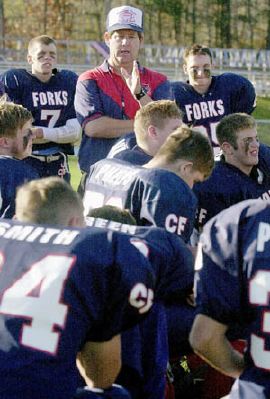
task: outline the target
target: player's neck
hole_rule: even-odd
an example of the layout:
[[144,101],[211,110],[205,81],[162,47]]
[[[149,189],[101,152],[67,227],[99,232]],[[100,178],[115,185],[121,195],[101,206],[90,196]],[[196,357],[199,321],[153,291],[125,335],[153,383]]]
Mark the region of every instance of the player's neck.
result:
[[177,174],[176,170],[178,169],[174,167],[176,165],[172,164],[168,164],[166,159],[165,157],[161,157],[159,156],[158,158],[154,157],[147,163],[142,166],[145,168],[151,169],[156,168],[163,169]]
[[202,95],[206,94],[208,91],[211,85],[212,79],[208,82],[210,83],[206,85],[194,85],[193,88],[196,92]]
[[197,86],[193,87],[196,92],[202,95],[207,93],[209,89],[210,85],[210,83],[208,86],[202,87]]
[[246,165],[245,165],[241,163],[234,159],[226,159],[226,157],[225,156],[226,163],[227,163],[237,168],[242,172],[248,176],[249,176],[253,167],[254,166]]
[[32,70],[32,75],[36,77],[39,80],[44,83],[48,82],[51,79],[52,73],[48,74],[44,74],[33,71]]

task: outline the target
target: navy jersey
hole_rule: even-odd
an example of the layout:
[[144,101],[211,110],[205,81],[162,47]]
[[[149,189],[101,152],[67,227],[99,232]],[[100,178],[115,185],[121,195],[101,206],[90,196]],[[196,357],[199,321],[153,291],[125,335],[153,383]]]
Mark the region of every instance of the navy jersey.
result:
[[137,144],[133,148],[129,149],[127,149],[116,154],[113,158],[120,159],[127,162],[131,163],[135,165],[143,165],[150,161],[152,158],[152,156],[143,151]]
[[[22,105],[32,113],[34,120],[33,126],[55,128],[64,126],[68,120],[76,117],[74,106],[74,99],[77,79],[78,77],[74,72],[67,70],[56,71],[52,76],[48,82],[43,82],[26,70],[22,69],[12,69],[3,74],[1,79],[4,83],[6,92],[11,101]],[[50,155],[51,153],[60,151],[69,154],[74,154],[73,147],[71,144],[61,144],[52,142],[41,144],[33,144],[33,154]]]
[[105,159],[94,164],[91,168],[85,184],[85,191],[83,200],[85,209],[85,215],[87,215],[90,209],[96,208],[105,205],[112,205],[117,206],[122,209],[129,209],[139,225],[143,226],[147,225],[151,225],[164,228],[170,232],[180,235],[184,241],[188,241],[192,232],[193,228],[197,204],[195,195],[186,183],[174,173],[166,170],[157,168],[149,169],[118,160],[114,159]]
[[[152,265],[157,278],[156,283],[155,297],[158,302],[144,321],[137,326],[122,334],[122,358],[123,368],[117,380],[132,392],[132,397],[137,398],[147,397],[155,399],[164,398],[165,383],[164,379],[168,358],[167,343],[172,334],[167,330],[167,311],[171,312],[171,304],[177,304],[177,311],[173,315],[175,320],[178,314],[182,317],[187,295],[192,294],[194,277],[193,260],[191,252],[179,237],[160,228],[133,226],[99,218],[87,217],[86,221],[87,225],[100,227],[118,231],[129,234],[131,243],[135,246],[145,255]],[[134,369],[143,381],[136,379],[134,374],[131,385],[125,375],[126,367]],[[179,337],[179,332],[182,331],[186,321],[181,318],[181,330],[174,327],[177,331],[175,335]]]
[[18,187],[27,182],[31,180],[39,178],[38,172],[20,160],[7,156],[0,156],[0,217],[11,218],[15,215],[15,203],[16,191]]
[[[246,368],[240,378],[242,385],[248,387],[251,382],[260,386],[264,387],[264,396],[257,395],[256,398],[270,398],[270,363],[269,359],[270,347],[269,325],[270,305],[269,301],[270,283],[270,201],[250,200],[236,205],[218,215],[207,224],[201,237],[202,253],[202,264],[197,265],[200,269],[197,281],[197,300],[198,312],[204,314],[225,325],[232,325],[240,322],[243,326],[247,326],[248,336],[248,346],[245,354],[246,362]],[[238,397],[247,399],[254,396],[244,395]]]
[[154,271],[157,277],[155,296],[161,298],[166,302],[182,301],[186,296],[192,292],[194,276],[193,263],[193,258],[191,252],[181,238],[161,228],[153,227],[144,227],[124,224],[100,218],[86,217],[86,225],[93,226],[122,232],[129,235],[131,243],[145,255],[153,266]]
[[[135,99],[121,76],[115,73],[106,60],[102,65],[92,70],[83,73],[79,78],[76,90],[75,105],[77,117],[83,129],[87,122],[103,116],[120,120],[127,119],[133,120],[136,113],[140,106],[139,102]],[[91,165],[107,156],[112,146],[117,142],[118,138],[105,139],[101,138],[90,138],[83,133],[82,139],[79,151],[79,163],[80,167],[83,171],[88,172]],[[139,67],[141,85],[146,89],[148,94],[153,100],[168,99],[172,99],[171,85],[165,75],[159,73],[143,67]]]
[[198,93],[189,83],[181,82],[176,82],[172,83],[175,100],[178,106],[184,113],[183,121],[190,126],[198,127],[203,132],[208,135],[214,149],[215,154],[219,151],[219,147],[216,136],[216,127],[219,121],[225,116],[233,113],[242,112],[250,114],[254,110],[256,97],[254,88],[250,81],[243,77],[232,73],[225,73],[218,76],[213,76],[212,81],[207,93],[203,94]]
[[150,264],[130,243],[129,237],[119,233],[92,228],[78,229],[61,228],[54,226],[29,225],[3,219],[0,225],[0,247],[1,259],[0,290],[0,373],[1,377],[0,392],[1,399],[35,398],[46,399],[65,399],[71,397],[76,391],[77,377],[75,362],[76,355],[86,341],[105,341],[139,321],[152,305],[154,277]]
[[136,137],[134,132],[132,132],[127,134],[123,137],[120,137],[112,147],[107,156],[107,158],[113,158],[117,157],[118,154],[126,150],[132,149],[137,144]]
[[269,173],[270,169],[262,169],[263,165],[261,163],[261,171],[265,177],[260,183],[258,181],[259,177],[256,172],[257,168],[254,168],[253,173],[256,176],[249,176],[242,172],[240,169],[221,160],[217,162],[209,178],[203,182],[195,184],[193,189],[198,199],[198,210],[196,222],[196,227],[200,228],[211,218],[224,209],[243,200],[260,198],[265,199],[270,199],[270,186]]

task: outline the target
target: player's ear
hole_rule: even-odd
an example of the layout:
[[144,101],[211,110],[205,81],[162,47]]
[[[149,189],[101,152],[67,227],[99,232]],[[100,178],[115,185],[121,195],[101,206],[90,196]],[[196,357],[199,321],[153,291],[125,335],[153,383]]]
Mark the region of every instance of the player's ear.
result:
[[103,38],[104,36],[104,41],[107,46],[109,47],[110,40],[111,36],[109,32],[105,32]]
[[223,142],[220,147],[224,154],[224,155],[228,154],[226,155],[231,155],[232,153],[232,147],[230,143],[228,142]]
[[140,44],[140,48],[142,48],[144,44],[144,35],[145,34],[141,33],[139,35]]
[[155,126],[151,125],[150,124],[147,130],[148,134],[151,139],[153,139],[157,137],[157,134]]
[[32,57],[29,53],[27,56],[27,61],[31,66],[32,62],[33,64]]
[[8,148],[10,147],[10,143],[12,139],[7,137],[0,137],[0,147],[4,148]]
[[180,160],[178,165],[178,169],[180,177],[184,179],[182,180],[186,180],[186,176],[187,178],[191,173],[193,170],[193,163],[190,161],[186,161]]
[[185,74],[189,73],[187,71],[187,66],[184,62],[183,66],[183,70]]

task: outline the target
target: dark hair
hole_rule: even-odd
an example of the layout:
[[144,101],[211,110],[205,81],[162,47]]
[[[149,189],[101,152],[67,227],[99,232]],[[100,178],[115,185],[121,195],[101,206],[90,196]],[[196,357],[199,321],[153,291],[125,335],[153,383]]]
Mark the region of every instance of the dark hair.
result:
[[238,149],[237,142],[237,135],[236,133],[242,130],[256,127],[256,123],[255,119],[251,116],[247,114],[243,113],[234,113],[223,117],[217,126],[216,130],[216,134],[218,142],[220,146],[225,142],[227,142],[232,145],[234,149]]
[[137,225],[135,218],[132,215],[128,209],[124,209],[124,210],[115,206],[108,205],[104,205],[104,206],[98,208],[94,208],[90,210],[87,216],[98,218],[101,218],[114,221],[120,223],[131,225]]
[[211,62],[211,64],[213,59],[211,51],[208,47],[197,44],[193,44],[192,46],[188,47],[184,50],[183,59],[185,65],[187,61],[187,58],[191,55],[208,55],[210,58]]
[[54,44],[56,47],[56,43],[55,40],[50,37],[46,35],[43,35],[35,37],[29,41],[28,48],[28,53],[30,53],[32,48],[34,47],[34,45],[38,43],[46,45]]
[[208,138],[200,132],[194,129],[189,128],[186,126],[181,126],[168,136],[168,137],[157,153],[154,158],[164,157],[168,163],[173,163],[181,159],[193,162],[193,169],[202,172],[205,176],[209,176],[214,166],[214,158],[212,146]]

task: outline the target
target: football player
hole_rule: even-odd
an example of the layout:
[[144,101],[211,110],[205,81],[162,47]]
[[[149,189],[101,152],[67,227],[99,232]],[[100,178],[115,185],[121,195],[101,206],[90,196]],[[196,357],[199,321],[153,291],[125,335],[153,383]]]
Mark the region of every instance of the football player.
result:
[[128,236],[99,229],[83,229],[76,226],[84,226],[83,207],[80,198],[64,180],[56,177],[52,177],[29,182],[20,188],[16,200],[16,217],[21,222],[5,220],[1,222],[0,242],[1,262],[0,289],[1,296],[0,307],[0,395],[1,399],[36,398],[66,399],[74,396],[77,386],[76,357],[79,351],[81,360],[88,356],[92,363],[86,361],[85,374],[91,378],[96,388],[106,389],[110,387],[117,375],[121,364],[119,333],[139,321],[152,306],[154,277],[153,270],[144,256],[131,244]]
[[[235,205],[217,215],[205,226],[201,239],[202,256],[196,261],[196,267],[198,271],[197,282],[197,295],[196,300],[198,312],[194,322],[190,337],[191,344],[196,352],[213,366],[227,375],[236,379],[230,394],[229,399],[266,399],[270,397],[269,327],[270,255],[270,201],[248,200]],[[227,338],[227,333],[230,328],[239,324],[247,331],[247,348],[243,355],[233,349]]]
[[[156,287],[155,296],[157,301],[149,314],[143,322],[129,330],[121,334],[122,350],[122,368],[117,380],[132,393],[132,398],[163,399],[165,394],[165,376],[170,353],[179,358],[181,354],[186,354],[188,350],[188,337],[195,314],[195,308],[188,304],[189,297],[193,294],[193,280],[194,276],[193,259],[191,252],[179,237],[159,228],[134,226],[134,217],[127,211],[109,205],[90,210],[90,215],[86,219],[87,225],[105,228],[124,232],[131,237],[131,242],[148,258],[156,273],[160,276]],[[104,220],[104,215],[110,220]]]
[[154,157],[142,167],[114,159],[108,159],[100,161],[93,165],[86,180],[83,200],[86,216],[90,209],[109,204],[117,206],[122,209],[129,209],[135,218],[138,225],[152,225],[165,228],[170,232],[178,234],[187,242],[192,232],[197,203],[192,188],[194,182],[204,180],[211,172],[214,163],[213,158],[213,152],[208,138],[199,132],[183,127],[178,127],[166,140]]
[[125,139],[121,140],[113,146],[107,158],[117,158],[135,164],[142,165],[146,163],[153,157],[169,135],[171,133],[182,124],[182,113],[174,101],[168,100],[159,100],[147,104],[136,112],[134,120],[134,130],[135,136],[133,141],[131,136],[129,140]]
[[14,216],[15,210],[15,203],[16,189],[21,185],[26,182],[39,177],[38,173],[30,166],[22,162],[23,159],[31,154],[33,137],[32,116],[30,112],[22,106],[6,101],[5,97],[0,98],[0,217],[10,218]]
[[57,49],[55,41],[48,36],[44,35],[33,38],[29,43],[27,59],[31,67],[31,71],[23,69],[12,69],[3,74],[2,79],[5,87],[5,91],[10,99],[16,103],[21,104],[31,112],[34,118],[35,136],[32,155],[24,161],[37,169],[40,175],[44,177],[54,175],[62,177],[68,181],[70,180],[67,155],[74,154],[73,143],[80,137],[80,125],[76,118],[74,106],[74,100],[77,76],[74,72],[67,70],[59,70],[56,68],[57,58]]
[[172,85],[176,102],[179,107],[184,113],[183,122],[191,126],[198,128],[203,132],[208,135],[214,149],[215,155],[219,153],[219,145],[216,136],[216,127],[218,123],[224,116],[232,113],[241,112],[251,114],[256,105],[256,97],[254,88],[250,81],[239,75],[232,73],[225,73],[215,76],[212,73],[213,63],[212,54],[210,48],[195,44],[190,47],[186,48],[183,56],[184,60],[183,69],[188,78],[188,82],[174,82]]
[[256,199],[254,198],[270,199],[270,165],[269,163],[270,151],[268,147],[264,145],[260,145],[258,140],[256,122],[252,116],[242,113],[237,113],[226,116],[222,119],[217,127],[217,137],[222,153],[221,159],[216,164],[210,177],[205,182],[199,183],[194,186],[194,191],[198,199],[198,204],[197,225],[199,230],[212,217],[224,209],[234,204],[247,199]]

